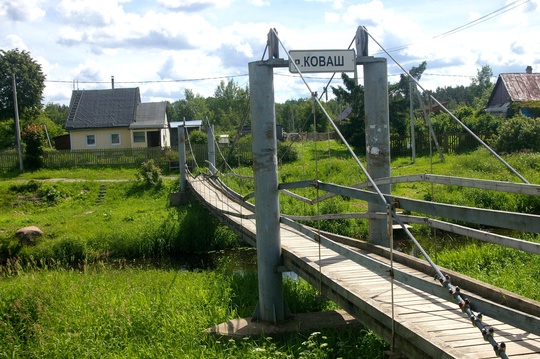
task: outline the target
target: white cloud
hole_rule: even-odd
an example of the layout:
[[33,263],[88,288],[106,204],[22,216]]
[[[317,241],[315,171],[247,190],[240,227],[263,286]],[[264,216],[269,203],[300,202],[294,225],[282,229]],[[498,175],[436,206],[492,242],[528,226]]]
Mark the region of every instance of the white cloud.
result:
[[329,24],[333,24],[338,23],[341,21],[341,17],[339,13],[331,12],[326,12],[325,15],[325,22]]
[[57,12],[62,16],[64,23],[73,24],[78,27],[85,26],[105,26],[110,25],[122,18],[125,15],[122,7],[117,1],[109,0],[95,0],[91,1],[79,0],[62,0],[56,7]]
[[231,0],[158,0],[156,1],[166,8],[172,10],[179,11],[192,12],[201,11],[207,8],[212,7],[227,7],[231,5]]
[[23,1],[17,0],[3,0],[0,4],[0,17],[6,16],[9,20],[14,21],[26,22],[29,21],[36,21],[45,16],[46,12],[42,8],[42,4],[46,1],[42,0],[27,0]]
[[4,39],[0,38],[0,48],[3,49],[9,50],[17,48],[20,50],[28,50],[28,47],[20,36],[13,34],[8,34]]

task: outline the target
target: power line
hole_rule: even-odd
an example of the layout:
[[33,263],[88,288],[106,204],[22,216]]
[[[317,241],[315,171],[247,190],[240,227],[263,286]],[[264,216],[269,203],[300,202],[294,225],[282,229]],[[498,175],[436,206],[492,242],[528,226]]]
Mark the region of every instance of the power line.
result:
[[[531,0],[516,0],[500,8],[480,17],[465,24],[439,34],[432,37],[434,39],[442,37],[446,37],[474,26],[491,19],[510,11],[531,1]],[[387,49],[388,52],[394,52],[398,51],[403,50],[415,44],[413,42],[408,44],[399,46],[392,48]]]
[[[188,79],[181,79],[159,80],[152,80],[130,81],[115,81],[116,84],[139,84],[162,83],[167,83],[190,82],[206,81],[210,80],[225,79],[240,77],[245,77],[249,74],[240,74],[238,75],[221,76],[213,77],[200,78]],[[111,81],[89,81],[67,80],[45,80],[45,82],[54,83],[66,83],[73,84],[71,83],[84,84],[109,84]]]

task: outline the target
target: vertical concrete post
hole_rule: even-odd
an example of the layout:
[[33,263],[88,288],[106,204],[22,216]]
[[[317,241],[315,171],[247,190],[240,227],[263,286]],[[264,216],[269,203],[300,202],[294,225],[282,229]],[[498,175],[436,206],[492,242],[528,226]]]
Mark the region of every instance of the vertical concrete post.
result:
[[179,161],[180,183],[180,192],[185,192],[187,183],[186,172],[186,156],[185,143],[186,139],[185,134],[185,129],[184,125],[178,125],[178,141]]
[[215,175],[216,171],[216,158],[215,145],[214,126],[210,124],[207,132],[208,150],[208,155],[209,169],[212,175]]
[[[387,63],[385,58],[374,58],[372,61],[364,63],[364,88],[366,147],[367,169],[371,177],[374,179],[390,177],[390,142],[389,117]],[[389,246],[389,237],[387,231],[387,219],[369,218],[369,241],[377,245]],[[386,213],[387,209],[385,203],[368,203],[368,211],[370,214],[379,213]],[[391,184],[378,186],[382,193],[387,194],[391,194]]]
[[277,160],[277,154],[273,75],[273,67],[263,61],[249,62],[249,80],[252,136],[253,165],[255,194],[256,230],[258,274],[259,301],[253,318],[266,322],[279,322],[284,320],[285,314],[283,292],[282,274],[275,269],[280,265],[281,257],[281,242],[280,235]]

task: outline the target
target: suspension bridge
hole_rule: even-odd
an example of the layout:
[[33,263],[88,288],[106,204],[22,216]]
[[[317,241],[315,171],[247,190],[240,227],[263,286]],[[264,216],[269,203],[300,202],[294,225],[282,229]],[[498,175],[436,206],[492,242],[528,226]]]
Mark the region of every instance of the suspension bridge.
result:
[[[250,63],[250,102],[253,137],[253,152],[254,192],[242,195],[227,187],[215,165],[215,137],[209,124],[209,170],[193,177],[186,167],[186,136],[183,128],[179,127],[179,141],[181,192],[190,189],[212,214],[226,224],[244,240],[257,248],[259,284],[259,300],[253,319],[278,325],[289,315],[283,299],[282,272],[293,271],[389,343],[395,352],[407,358],[540,358],[540,303],[437,266],[409,230],[407,223],[415,223],[540,255],[540,244],[479,230],[474,225],[540,233],[540,215],[459,206],[400,197],[391,194],[391,184],[418,181],[539,196],[540,186],[529,183],[497,155],[524,183],[503,182],[424,174],[390,178],[389,161],[386,62],[367,56],[367,33],[363,27],[356,34],[357,50],[356,63],[364,66],[366,108],[367,170],[349,147],[350,152],[368,180],[352,185],[339,185],[312,179],[298,182],[278,183],[272,71],[274,67],[294,66],[296,72],[302,73],[299,67],[279,58],[277,33],[271,29],[268,38],[269,59]],[[327,214],[306,217],[281,214],[279,208],[279,195],[314,204],[336,195],[368,202],[367,213]],[[362,241],[308,227],[298,222],[304,220],[330,220],[342,218],[365,218],[369,224],[369,242]],[[393,230],[395,224],[399,226],[422,255],[422,259],[394,251]],[[312,188],[326,193],[314,199],[302,197],[295,189]],[[474,224],[470,228],[454,222]],[[426,216],[407,215],[408,211]]]

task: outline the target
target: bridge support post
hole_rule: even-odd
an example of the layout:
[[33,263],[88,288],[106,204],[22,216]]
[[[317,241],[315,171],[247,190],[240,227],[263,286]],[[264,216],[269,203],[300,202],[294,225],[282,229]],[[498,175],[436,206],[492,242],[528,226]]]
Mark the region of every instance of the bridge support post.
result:
[[[367,169],[371,177],[375,180],[379,178],[390,177],[390,142],[389,119],[388,88],[387,63],[385,58],[379,58],[367,57],[366,61],[359,60],[363,63],[364,71],[364,96]],[[370,217],[369,222],[369,242],[387,247],[390,245],[387,219]],[[368,212],[371,214],[387,212],[386,203],[370,203],[368,205]],[[391,194],[391,184],[379,186],[380,191],[384,194]]]
[[256,232],[259,300],[253,319],[275,323],[285,320],[285,307],[283,295],[282,274],[277,269],[281,264],[280,215],[279,210],[276,129],[273,75],[273,66],[266,61],[249,62],[249,80],[251,116],[253,163],[255,195]]
[[214,125],[209,125],[209,127],[207,131],[208,149],[208,155],[209,169],[211,174],[214,175],[216,174],[216,161],[215,154],[216,156],[215,147]]
[[179,160],[180,182],[180,191],[181,193],[185,192],[187,184],[186,171],[186,158],[185,143],[186,139],[185,132],[185,125],[178,125],[178,138],[179,142],[178,146],[179,156]]

